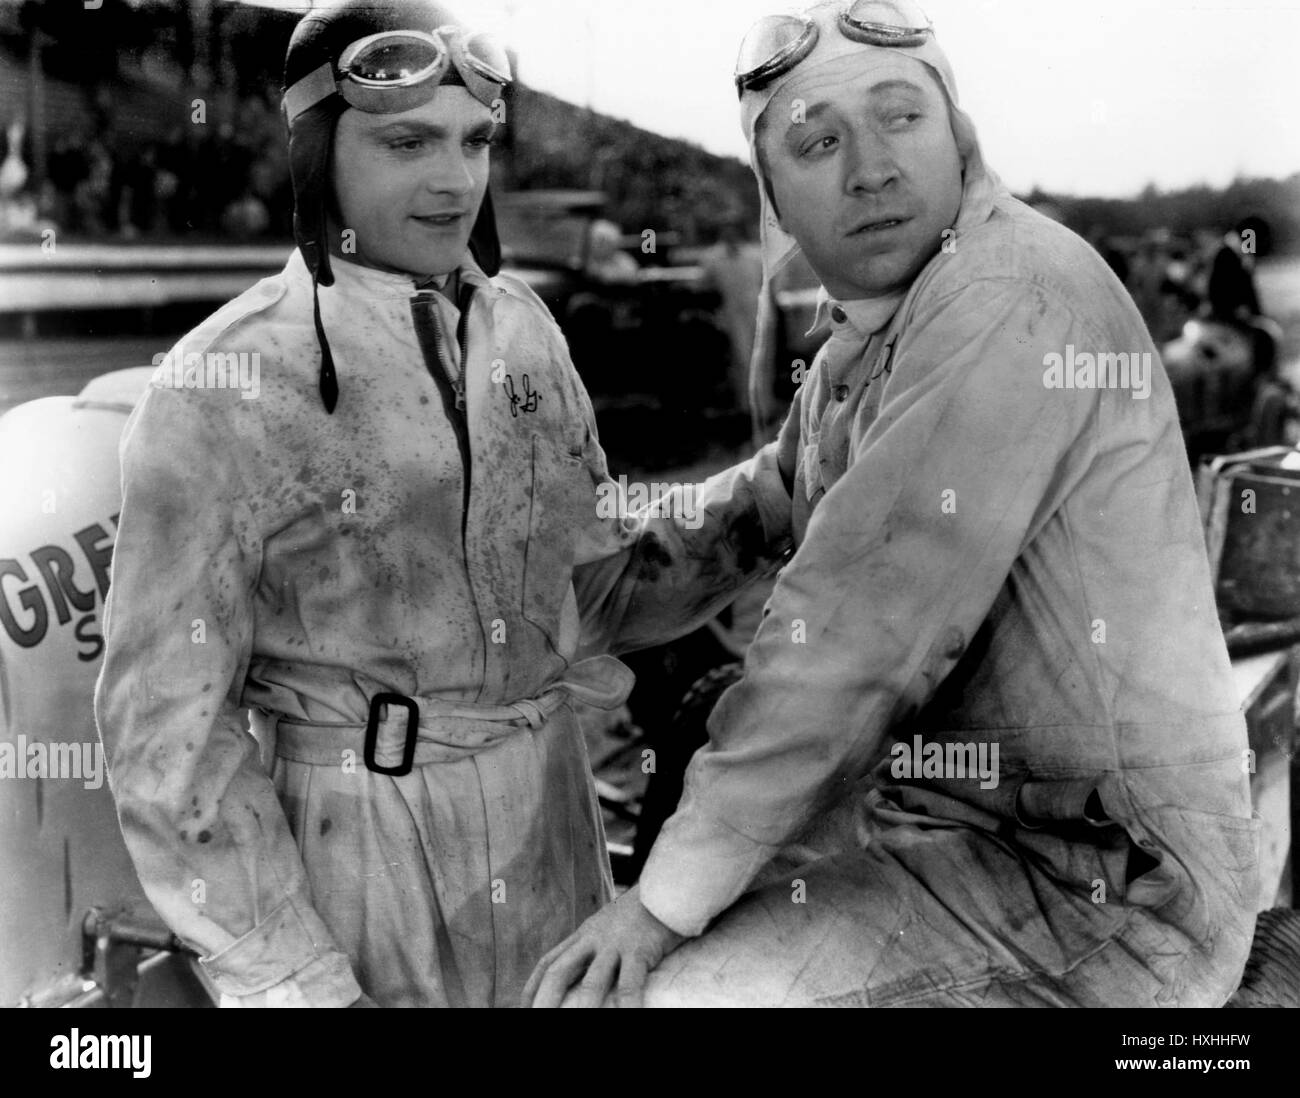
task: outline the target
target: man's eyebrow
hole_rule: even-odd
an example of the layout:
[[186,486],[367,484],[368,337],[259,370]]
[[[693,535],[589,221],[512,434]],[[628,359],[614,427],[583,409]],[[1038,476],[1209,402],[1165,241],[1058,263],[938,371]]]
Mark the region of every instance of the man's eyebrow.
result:
[[[873,84],[868,90],[869,94],[883,94],[894,91],[901,91],[921,95],[925,94],[924,89],[911,81],[900,78],[893,78]],[[805,121],[817,119],[834,109],[829,102],[823,100],[814,103],[803,110],[803,117]],[[788,129],[787,135],[792,131]]]
[[443,139],[449,134],[446,127],[426,122],[414,120],[401,120],[387,123],[373,127],[368,132],[373,136],[384,138],[398,135],[409,136],[419,136],[434,139]]
[[879,82],[871,86],[869,90],[873,95],[896,90],[924,94],[923,89],[918,85],[908,80],[900,78],[896,78]]
[[[805,108],[802,113],[802,119],[804,123],[816,120],[828,113],[833,109],[830,104],[825,101],[819,101]],[[782,138],[787,144],[795,143],[803,131],[803,127],[800,123],[792,121],[786,128]]]
[[[421,137],[436,141],[446,139],[451,132],[447,127],[422,121],[413,120],[393,121],[369,130],[370,135],[382,140],[398,136],[407,137]],[[463,131],[466,136],[494,135],[498,127],[495,119],[485,119],[466,126]]]

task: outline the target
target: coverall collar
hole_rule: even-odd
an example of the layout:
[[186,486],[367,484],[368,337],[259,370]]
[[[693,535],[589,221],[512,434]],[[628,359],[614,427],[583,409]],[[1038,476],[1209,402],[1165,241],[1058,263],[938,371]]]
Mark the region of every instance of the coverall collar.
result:
[[[406,273],[384,271],[357,263],[344,261],[334,263],[335,285],[327,289],[336,289],[345,295],[368,299],[408,298],[419,289],[442,288],[450,275],[420,279]],[[480,287],[488,285],[489,279],[467,250],[458,272],[460,279]],[[310,277],[300,251],[296,251],[291,261],[295,266],[301,265],[303,273]]]
[[812,324],[806,335],[812,336],[828,324],[833,334],[846,338],[858,337],[864,340],[887,325],[894,315],[905,295],[905,291],[882,297],[843,301],[832,298],[823,286],[818,289],[816,308]]

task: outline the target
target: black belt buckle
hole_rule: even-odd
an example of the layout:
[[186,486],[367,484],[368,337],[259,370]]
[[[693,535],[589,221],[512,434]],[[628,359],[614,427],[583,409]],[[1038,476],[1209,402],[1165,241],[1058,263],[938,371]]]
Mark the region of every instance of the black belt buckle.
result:
[[[396,693],[380,693],[371,698],[366,728],[364,750],[364,761],[367,768],[373,772],[387,775],[398,776],[409,774],[412,770],[418,732],[419,714],[418,704],[412,699]],[[408,709],[407,727],[402,760],[398,766],[392,767],[381,766],[374,760],[379,728],[379,709],[385,705],[401,705]]]

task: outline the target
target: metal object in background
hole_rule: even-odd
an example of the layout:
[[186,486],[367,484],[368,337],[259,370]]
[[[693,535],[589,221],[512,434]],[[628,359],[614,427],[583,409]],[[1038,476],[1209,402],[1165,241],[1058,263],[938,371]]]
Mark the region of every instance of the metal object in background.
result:
[[1230,657],[1237,657],[1251,655],[1293,645],[1300,642],[1300,616],[1276,622],[1244,622],[1233,626],[1224,633]]
[[1246,428],[1250,420],[1258,377],[1258,368],[1251,341],[1245,333],[1234,326],[1209,319],[1193,318],[1186,323],[1179,338],[1168,343],[1161,349],[1161,357],[1173,390],[1185,440],[1193,464],[1203,455],[1233,447],[1233,438]]
[[1233,618],[1283,619],[1300,616],[1300,461],[1288,447],[1271,447],[1215,458],[1198,471],[1198,496],[1206,533],[1207,548],[1220,610]]
[[210,1006],[218,1001],[217,993],[207,984],[197,964],[167,967],[172,960],[190,961],[196,955],[179,941],[152,911],[145,914],[122,913],[112,916],[94,907],[83,918],[83,950],[81,974],[85,991],[66,1006],[122,1008],[165,1005]]

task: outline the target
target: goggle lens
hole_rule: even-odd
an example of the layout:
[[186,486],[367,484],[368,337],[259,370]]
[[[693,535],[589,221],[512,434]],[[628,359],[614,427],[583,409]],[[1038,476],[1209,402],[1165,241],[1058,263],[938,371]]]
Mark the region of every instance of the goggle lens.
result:
[[932,24],[921,8],[908,0],[856,0],[840,17],[841,31],[853,40],[884,46],[919,46],[932,32]]
[[340,60],[340,69],[355,79],[373,85],[394,87],[416,83],[427,78],[445,62],[446,51],[436,39],[429,37],[388,33],[375,40],[363,40],[352,47]]
[[772,15],[762,19],[752,27],[743,40],[735,69],[735,79],[738,90],[757,87],[792,67],[816,45],[817,27],[809,18],[790,15]]
[[510,60],[504,45],[486,33],[477,32],[464,39],[465,55],[470,64],[485,78],[495,83],[504,84],[509,83],[512,78]]

